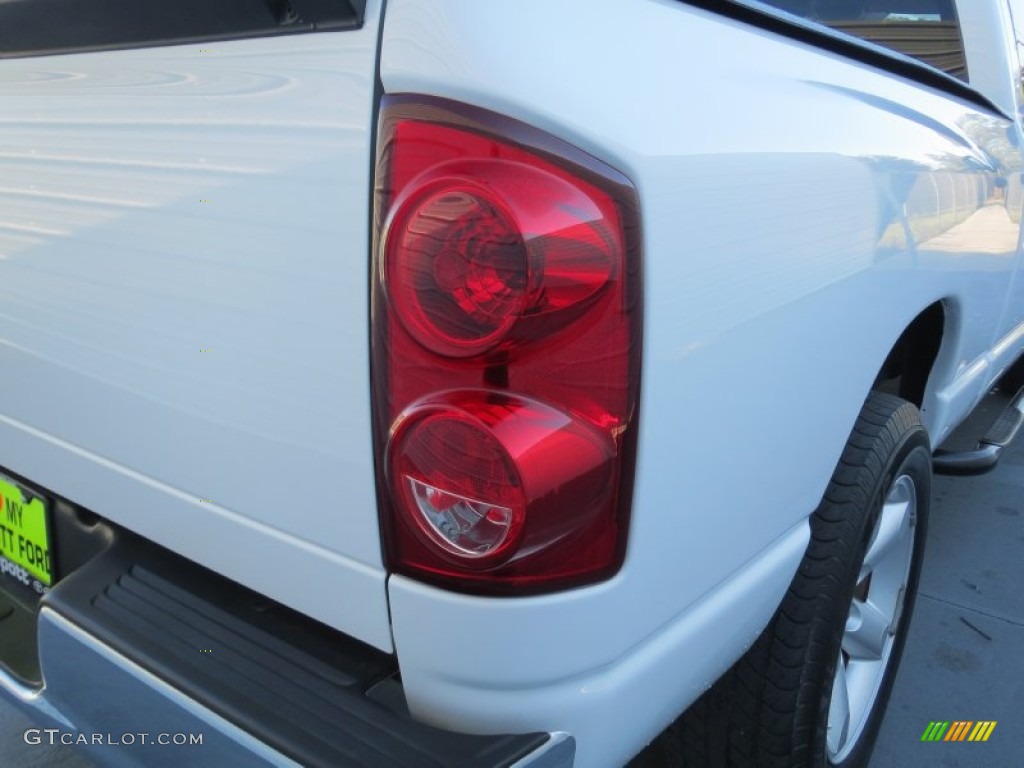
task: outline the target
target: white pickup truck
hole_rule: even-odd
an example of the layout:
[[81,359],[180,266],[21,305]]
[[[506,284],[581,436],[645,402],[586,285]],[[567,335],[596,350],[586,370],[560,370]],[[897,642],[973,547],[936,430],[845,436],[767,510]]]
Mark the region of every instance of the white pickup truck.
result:
[[[1024,0],[148,0],[24,0],[0,5],[0,690],[63,743],[85,744],[108,765],[507,767],[865,765],[883,714],[915,599],[933,471],[972,473],[990,468],[1020,426],[1024,308],[1020,229],[1024,143],[1019,40],[1024,40]],[[941,447],[1002,379],[1009,407],[967,450]]]

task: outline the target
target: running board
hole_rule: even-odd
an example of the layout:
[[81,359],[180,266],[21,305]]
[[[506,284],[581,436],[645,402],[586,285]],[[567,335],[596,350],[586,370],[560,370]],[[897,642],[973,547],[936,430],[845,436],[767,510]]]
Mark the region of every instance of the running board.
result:
[[977,448],[969,451],[947,451],[940,449],[933,454],[933,470],[936,474],[951,475],[979,475],[992,470],[998,463],[1004,451],[1013,441],[1024,424],[1024,389],[1021,389],[1012,399],[978,443]]

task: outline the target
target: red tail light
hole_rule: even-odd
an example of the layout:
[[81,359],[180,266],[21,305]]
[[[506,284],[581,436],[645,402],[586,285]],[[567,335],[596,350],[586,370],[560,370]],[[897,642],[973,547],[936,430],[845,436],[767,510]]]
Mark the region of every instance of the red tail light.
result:
[[564,588],[606,579],[622,565],[633,479],[640,352],[640,294],[638,208],[635,191],[624,177],[583,152],[513,120],[431,98],[387,97],[382,106],[376,193],[372,329],[374,404],[382,522],[387,563],[392,571],[466,592],[522,594]]

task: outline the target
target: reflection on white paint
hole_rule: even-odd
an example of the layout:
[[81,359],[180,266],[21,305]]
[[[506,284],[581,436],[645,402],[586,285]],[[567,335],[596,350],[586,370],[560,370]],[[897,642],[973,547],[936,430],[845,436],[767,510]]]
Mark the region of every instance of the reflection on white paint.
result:
[[[0,60],[0,370],[17,373],[0,378],[0,463],[198,562],[381,648],[390,646],[375,501],[366,369],[367,350],[370,150],[379,0],[369,0],[365,26],[357,30],[218,42],[215,56],[190,45]],[[305,579],[337,585],[339,596],[329,602],[314,597]],[[277,576],[245,559],[253,556],[278,563]],[[344,504],[328,502],[344,487]],[[297,542],[317,542],[315,553]]]
[[919,244],[919,251],[937,251],[956,255],[973,253],[984,254],[999,254],[1009,258],[1015,255],[1020,230],[1018,225],[1012,221],[1002,201],[994,201],[977,210],[967,218],[944,232]]

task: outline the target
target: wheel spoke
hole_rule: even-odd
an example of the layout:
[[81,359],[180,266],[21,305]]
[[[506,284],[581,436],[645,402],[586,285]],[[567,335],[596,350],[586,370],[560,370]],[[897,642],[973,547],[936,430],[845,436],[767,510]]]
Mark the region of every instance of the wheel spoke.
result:
[[837,754],[848,738],[850,723],[850,704],[847,680],[847,672],[842,653],[840,653],[837,663],[828,716],[827,731],[827,740],[830,753]]
[[890,629],[891,617],[870,601],[853,600],[842,641],[842,648],[853,660],[881,660]]
[[883,506],[880,515],[880,519],[873,539],[864,560],[858,581],[863,581],[887,555],[893,551],[895,545],[903,539],[909,528],[912,497],[898,485]]

